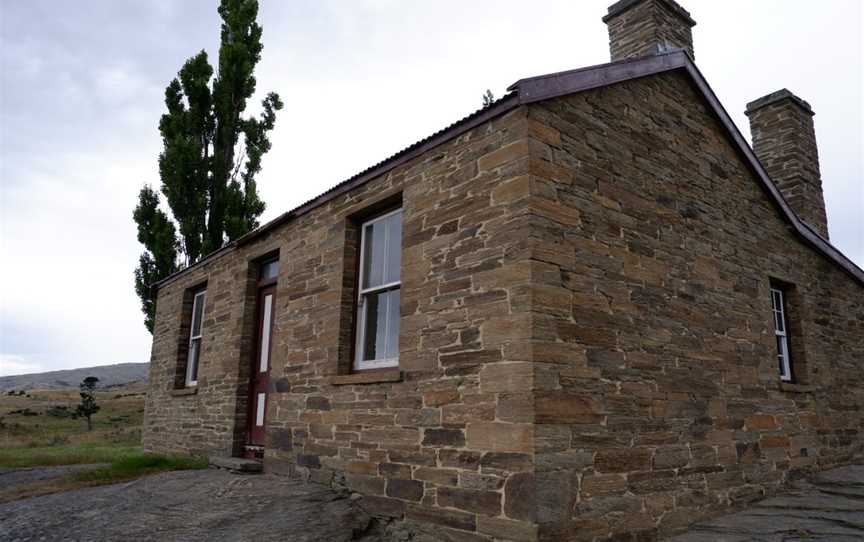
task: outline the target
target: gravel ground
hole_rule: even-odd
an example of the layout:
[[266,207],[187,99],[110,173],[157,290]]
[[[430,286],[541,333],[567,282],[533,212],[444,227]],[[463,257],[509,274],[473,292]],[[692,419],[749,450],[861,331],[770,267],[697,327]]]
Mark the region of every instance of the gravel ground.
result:
[[238,475],[214,469],[162,473],[127,483],[76,490],[0,504],[0,541],[132,541],[157,540],[161,542],[218,540],[259,542],[281,540],[301,542],[326,541],[338,542],[351,540],[368,525],[368,518],[358,511],[351,500],[323,487],[271,475]]

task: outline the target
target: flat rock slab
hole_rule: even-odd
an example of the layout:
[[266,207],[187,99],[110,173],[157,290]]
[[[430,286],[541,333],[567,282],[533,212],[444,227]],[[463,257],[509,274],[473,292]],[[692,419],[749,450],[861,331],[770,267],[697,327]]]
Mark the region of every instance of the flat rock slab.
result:
[[263,472],[263,464],[259,461],[248,459],[229,457],[220,457],[212,456],[208,458],[209,466],[213,467],[225,469],[236,472],[242,473],[255,474]]
[[163,473],[127,483],[71,491],[16,501],[0,505],[0,523],[3,541],[157,541],[164,542],[226,540],[255,542],[285,540],[300,542],[327,541],[338,542],[351,540],[368,526],[368,519],[354,504],[352,500],[324,487],[273,475],[245,476],[214,469]]
[[671,538],[669,542],[803,542],[807,541],[858,542],[864,540],[864,465],[837,468],[817,475],[808,480],[795,482],[790,491],[779,496],[751,504],[748,509],[694,525],[687,533]]

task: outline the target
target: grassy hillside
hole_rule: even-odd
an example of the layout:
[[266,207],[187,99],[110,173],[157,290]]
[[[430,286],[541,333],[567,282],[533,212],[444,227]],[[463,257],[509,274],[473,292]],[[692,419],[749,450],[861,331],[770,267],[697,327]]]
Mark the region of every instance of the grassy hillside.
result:
[[100,387],[109,388],[128,385],[135,382],[146,381],[148,377],[149,363],[122,363],[117,364],[48,372],[0,377],[0,391],[5,392],[11,390],[36,390],[77,389],[80,382],[87,376],[94,376],[100,379]]
[[27,466],[37,464],[63,464],[110,461],[120,455],[139,450],[146,384],[138,382],[130,385],[96,393],[97,403],[102,408],[93,418],[93,431],[87,432],[85,419],[72,416],[79,401],[78,390],[33,390],[12,395],[7,392],[0,394],[0,467]]
[[96,398],[101,410],[93,416],[93,431],[87,431],[85,419],[73,415],[80,398],[77,389],[0,392],[0,468],[18,468],[39,466],[101,463],[99,467],[73,471],[60,469],[56,476],[44,478],[33,478],[18,483],[0,485],[0,503],[63,491],[126,481],[164,471],[207,468],[207,459],[142,453],[140,447],[146,383],[140,382],[125,386],[96,392]]

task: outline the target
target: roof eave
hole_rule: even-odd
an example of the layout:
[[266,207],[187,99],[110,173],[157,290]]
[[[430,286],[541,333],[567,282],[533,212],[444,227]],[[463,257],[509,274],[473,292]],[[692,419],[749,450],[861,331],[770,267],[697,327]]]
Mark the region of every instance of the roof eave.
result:
[[436,133],[406,148],[387,159],[342,182],[319,196],[287,212],[257,229],[237,239],[238,246],[242,246],[263,235],[282,224],[307,213],[313,209],[386,173],[444,143],[484,123],[517,107],[520,103],[516,94],[510,93],[488,106]]
[[182,269],[151,285],[155,290],[172,282],[206,262],[214,259],[237,247],[246,245],[258,239],[284,224],[303,215],[337,197],[358,187],[375,178],[380,176],[434,148],[482,124],[519,106],[520,102],[517,93],[509,93],[488,106],[483,108],[439,131],[417,142],[380,162],[342,182],[315,198],[278,216],[272,220],[242,236],[218,250],[211,253],[189,267]]

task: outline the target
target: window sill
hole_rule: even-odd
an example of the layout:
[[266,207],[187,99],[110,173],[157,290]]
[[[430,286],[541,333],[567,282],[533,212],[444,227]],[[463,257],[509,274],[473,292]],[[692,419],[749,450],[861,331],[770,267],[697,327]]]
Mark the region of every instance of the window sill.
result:
[[811,393],[815,391],[815,386],[788,382],[781,382],[780,387],[781,391],[792,393]]
[[385,370],[370,371],[351,374],[334,376],[330,378],[330,384],[335,385],[374,384],[372,383],[398,382],[402,380],[402,375],[400,369],[389,369]]
[[185,388],[175,389],[170,390],[170,395],[175,397],[195,395],[198,391],[197,387],[189,387]]

